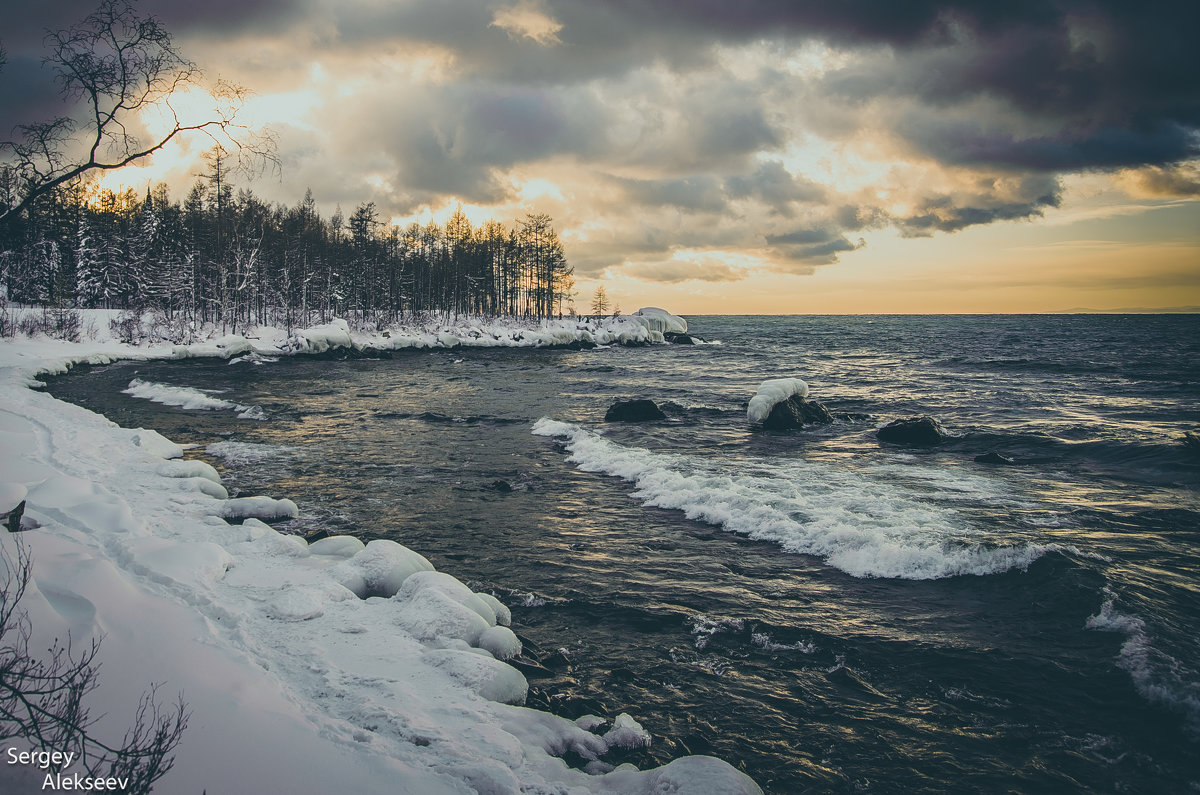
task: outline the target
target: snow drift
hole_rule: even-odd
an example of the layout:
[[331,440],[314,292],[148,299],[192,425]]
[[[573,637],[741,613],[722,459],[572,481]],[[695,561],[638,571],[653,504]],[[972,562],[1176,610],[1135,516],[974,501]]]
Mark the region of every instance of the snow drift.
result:
[[[652,740],[632,716],[620,715],[608,735],[597,735],[568,720],[520,706],[527,685],[519,671],[503,662],[521,651],[507,608],[491,594],[477,593],[399,543],[332,537],[312,544],[279,532],[257,517],[293,515],[294,502],[277,497],[228,500],[216,470],[203,462],[182,460],[182,448],[150,430],[119,428],[100,416],[27,388],[39,372],[61,371],[78,361],[106,362],[121,357],[233,356],[269,344],[226,339],[197,346],[136,349],[109,342],[69,344],[42,339],[0,343],[0,491],[6,503],[23,496],[32,529],[15,535],[0,529],[0,545],[11,557],[19,540],[31,551],[34,575],[23,601],[35,633],[30,648],[47,648],[56,636],[80,644],[103,637],[99,688],[88,697],[100,735],[119,742],[141,694],[156,681],[167,699],[181,691],[193,714],[173,767],[156,792],[408,792],[751,793],[760,791],[746,775],[711,757],[685,757],[646,772],[602,761],[612,746],[647,745]],[[304,336],[310,349],[346,342],[339,326]],[[20,771],[6,764],[0,767],[0,791],[24,785]],[[627,318],[587,332],[634,326],[649,340],[649,327]],[[558,758],[572,750],[589,763],[588,772],[571,768]]]

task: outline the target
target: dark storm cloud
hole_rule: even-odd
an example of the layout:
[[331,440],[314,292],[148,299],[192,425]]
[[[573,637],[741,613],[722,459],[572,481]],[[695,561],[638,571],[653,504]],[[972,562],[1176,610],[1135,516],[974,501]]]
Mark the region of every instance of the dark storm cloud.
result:
[[762,201],[778,213],[791,214],[788,205],[794,202],[817,202],[822,200],[829,194],[827,189],[809,180],[795,177],[777,159],[760,163],[753,173],[732,176],[725,180],[726,191],[731,198],[755,198]]
[[63,113],[63,105],[59,93],[59,85],[53,72],[42,65],[41,59],[24,55],[10,56],[8,62],[0,71],[0,140],[11,140],[16,134],[16,125],[45,121]]
[[766,242],[776,256],[782,260],[786,269],[793,270],[798,266],[805,269],[814,265],[830,264],[837,261],[840,254],[858,249],[864,245],[863,241],[850,241],[838,230],[820,227],[813,228],[803,227],[786,233],[766,235]]
[[746,273],[723,263],[703,262],[672,261],[639,266],[629,272],[633,277],[646,281],[673,284],[689,281],[726,282],[745,279]]
[[728,201],[719,179],[709,175],[700,175],[692,177],[679,179],[647,180],[619,179],[612,180],[622,190],[622,201],[644,206],[667,206],[693,212],[722,212],[728,207]]
[[[536,46],[498,31],[490,22],[498,4],[454,0],[450,2],[339,7],[336,12],[339,35],[346,45],[388,38],[438,44],[454,52],[461,67],[497,80],[573,83],[620,75],[655,62],[683,72],[711,62],[714,47],[765,40],[785,42],[818,41],[864,56],[827,76],[819,90],[848,104],[912,101],[928,109],[934,120],[898,130],[915,150],[948,163],[1053,171],[1171,163],[1200,155],[1196,134],[1200,119],[1200,49],[1192,41],[1200,25],[1200,3],[1130,3],[1119,0],[1021,0],[999,3],[989,0],[851,0],[847,2],[714,2],[710,0],[663,2],[548,0],[538,6],[561,25],[555,46]],[[723,151],[732,139],[769,149],[781,141],[776,131],[749,109],[743,113],[708,117],[702,126],[715,151]],[[987,126],[938,125],[938,111],[985,97],[1028,122],[1029,131]]]

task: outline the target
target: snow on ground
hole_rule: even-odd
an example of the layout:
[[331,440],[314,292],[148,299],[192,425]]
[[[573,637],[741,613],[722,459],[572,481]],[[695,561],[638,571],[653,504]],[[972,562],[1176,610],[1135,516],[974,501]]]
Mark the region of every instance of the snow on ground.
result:
[[[390,542],[335,537],[309,545],[254,518],[290,512],[286,495],[231,502],[210,465],[181,459],[183,449],[151,430],[120,428],[102,417],[30,388],[39,372],[59,372],[75,362],[194,355],[237,356],[280,352],[278,346],[229,338],[195,346],[140,349],[105,340],[70,344],[47,340],[0,341],[0,496],[27,498],[25,532],[0,532],[0,544],[11,554],[19,539],[32,553],[34,578],[23,602],[34,625],[33,650],[69,636],[76,649],[102,637],[100,687],[88,698],[101,736],[119,743],[142,693],[154,682],[165,702],[181,691],[193,714],[171,770],[156,792],[431,793],[487,792],[758,793],[752,781],[721,760],[688,756],[647,772],[604,762],[610,748],[651,742],[634,718],[623,714],[603,737],[570,721],[519,706],[527,686],[521,673],[500,660],[520,651],[506,607],[489,594],[476,594],[448,573],[436,572],[418,552]],[[42,778],[14,765],[0,765],[0,791],[18,793]],[[587,331],[598,339],[628,326],[648,327],[626,319]],[[590,762],[587,772],[570,768],[558,757],[571,750]],[[290,337],[344,343],[332,329]],[[535,331],[538,340],[559,332],[549,326]],[[248,517],[240,524],[228,524],[224,516]]]

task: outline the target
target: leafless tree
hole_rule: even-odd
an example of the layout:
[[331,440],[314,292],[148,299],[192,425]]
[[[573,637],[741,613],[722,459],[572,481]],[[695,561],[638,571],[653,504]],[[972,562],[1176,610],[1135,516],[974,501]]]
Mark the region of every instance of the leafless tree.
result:
[[91,716],[84,700],[98,685],[100,642],[94,639],[84,651],[74,652],[69,641],[63,645],[56,640],[47,653],[34,657],[30,648],[32,630],[27,611],[21,605],[32,576],[31,561],[26,547],[18,542],[12,555],[6,547],[0,547],[0,744],[17,738],[28,742],[33,747],[64,752],[74,752],[91,777],[112,777],[128,779],[127,793],[151,793],[153,784],[172,768],[175,752],[189,721],[189,712],[181,696],[171,708],[159,704],[155,685],[140,698],[133,724],[119,746],[103,742],[91,732],[96,719]]
[[[118,169],[154,154],[179,136],[190,133],[204,134],[238,154],[248,168],[277,166],[274,136],[268,131],[253,131],[236,119],[247,95],[246,88],[221,82],[210,93],[216,101],[209,117],[197,120],[183,117],[171,101],[183,90],[200,85],[203,76],[199,67],[179,54],[171,35],[157,18],[139,12],[130,0],[103,0],[97,10],[75,26],[47,34],[45,63],[56,71],[62,99],[74,112],[47,121],[18,126],[18,139],[0,142],[0,155],[25,184],[24,192],[16,202],[0,206],[0,221],[25,209],[40,197],[90,172]],[[167,133],[144,141],[137,133],[142,113],[156,107],[169,121]]]

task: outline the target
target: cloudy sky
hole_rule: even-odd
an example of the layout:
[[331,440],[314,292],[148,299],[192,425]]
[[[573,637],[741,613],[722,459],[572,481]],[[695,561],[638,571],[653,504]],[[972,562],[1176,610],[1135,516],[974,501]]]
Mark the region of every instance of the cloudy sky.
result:
[[[250,185],[263,198],[294,204],[309,187],[326,213],[371,201],[395,221],[443,219],[460,203],[471,219],[512,221],[533,210],[554,216],[585,303],[601,281],[625,310],[652,303],[683,313],[900,312],[1002,312],[1200,307],[1200,22],[1200,3],[1114,0],[834,0],[789,2],[697,0],[172,0],[140,5],[166,22],[182,52],[214,78],[233,80],[255,91],[243,118],[275,129],[284,170]],[[92,2],[27,3],[9,13],[0,35],[10,61],[0,75],[0,132],[53,110],[55,84],[39,63],[44,29],[64,27],[89,13]],[[200,169],[197,139],[105,184],[167,180],[181,196]]]

